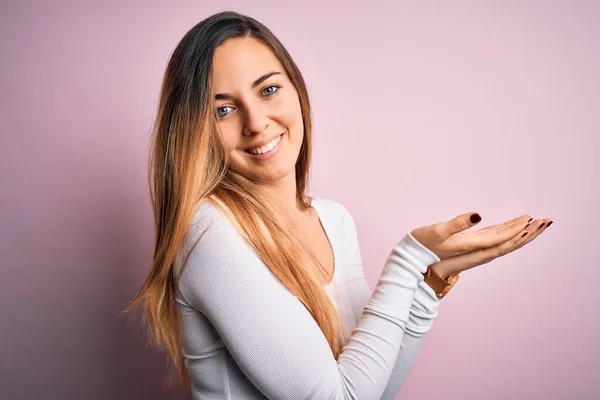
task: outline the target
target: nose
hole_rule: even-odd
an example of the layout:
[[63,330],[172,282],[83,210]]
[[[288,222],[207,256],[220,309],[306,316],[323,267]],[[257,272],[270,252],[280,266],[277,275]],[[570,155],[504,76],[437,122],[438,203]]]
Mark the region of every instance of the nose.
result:
[[245,114],[244,128],[243,133],[247,136],[260,134],[260,133],[265,131],[269,125],[270,120],[264,108],[261,104],[253,104],[246,107]]

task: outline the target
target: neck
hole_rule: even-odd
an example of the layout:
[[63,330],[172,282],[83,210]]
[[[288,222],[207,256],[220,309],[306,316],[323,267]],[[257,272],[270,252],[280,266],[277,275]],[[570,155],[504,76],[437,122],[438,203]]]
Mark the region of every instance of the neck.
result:
[[262,186],[267,194],[275,201],[282,206],[283,210],[294,220],[300,217],[304,212],[300,210],[297,199],[296,181],[294,173],[291,173],[284,178],[275,182],[271,182]]

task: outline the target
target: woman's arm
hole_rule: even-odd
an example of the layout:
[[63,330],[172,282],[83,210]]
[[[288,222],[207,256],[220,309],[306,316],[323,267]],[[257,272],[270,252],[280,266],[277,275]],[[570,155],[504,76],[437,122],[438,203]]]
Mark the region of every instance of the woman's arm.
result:
[[[438,312],[438,307],[440,302],[435,293],[425,282],[421,280],[411,304],[409,318],[406,326],[406,330],[398,356],[389,380],[381,399],[394,399],[404,383],[419,354],[425,334],[429,331]],[[350,258],[347,269],[349,289],[355,320],[359,321],[362,315],[364,307],[371,297],[371,292],[364,274],[356,227],[350,212],[343,206],[344,228],[347,235],[349,254]],[[438,258],[432,252],[432,257]],[[417,243],[416,239],[410,238]]]
[[[230,222],[221,216],[214,218],[202,217],[194,226],[188,238],[193,242],[206,231],[188,259],[180,281],[180,289],[187,302],[203,314],[211,321],[238,365],[254,385],[269,398],[338,399],[380,399],[387,385],[396,361],[407,325],[414,295],[426,269],[435,259],[407,235],[395,246],[385,264],[379,281],[364,308],[360,319],[337,361],[319,327],[301,302],[284,287],[257,256]],[[219,213],[211,208],[203,207],[204,213]]]

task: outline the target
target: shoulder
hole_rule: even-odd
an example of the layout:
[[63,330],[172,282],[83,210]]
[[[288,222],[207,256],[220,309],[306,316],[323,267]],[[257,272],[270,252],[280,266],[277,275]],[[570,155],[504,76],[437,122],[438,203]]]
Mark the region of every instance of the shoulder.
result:
[[208,258],[214,258],[219,255],[225,255],[229,253],[234,246],[241,247],[244,242],[239,232],[232,221],[228,218],[224,210],[220,208],[217,204],[207,200],[202,200],[197,206],[187,228],[186,235],[182,245],[179,251],[177,264],[178,268],[183,267],[186,263],[187,258],[193,253],[197,255],[202,255]]
[[345,231],[353,231],[356,229],[353,217],[348,208],[339,202],[331,199],[321,198],[313,198],[311,204],[312,207],[316,209],[321,217],[324,215],[329,218],[339,223],[341,223]]
[[217,204],[204,198],[197,206],[194,212],[189,228],[189,233],[202,229],[210,228],[214,226],[221,228],[223,228],[230,224],[230,222],[225,213]]
[[314,208],[318,210],[321,214],[325,214],[329,216],[341,217],[345,217],[349,212],[345,206],[338,202],[331,199],[321,198],[312,198],[311,205]]
[[176,267],[178,274],[178,288],[185,303],[198,310],[202,311],[209,300],[207,293],[212,293],[216,290],[228,291],[228,287],[233,287],[238,284],[239,279],[249,280],[253,274],[259,274],[264,282],[264,273],[260,267],[264,265],[234,224],[220,207],[208,201],[203,201],[196,209],[187,230],[186,236],[177,256]]
[[200,237],[207,239],[228,232],[232,232],[233,225],[224,212],[217,205],[206,200],[203,200],[196,208],[189,224],[187,228],[187,232],[185,241],[185,245],[189,246],[191,241],[197,241]]

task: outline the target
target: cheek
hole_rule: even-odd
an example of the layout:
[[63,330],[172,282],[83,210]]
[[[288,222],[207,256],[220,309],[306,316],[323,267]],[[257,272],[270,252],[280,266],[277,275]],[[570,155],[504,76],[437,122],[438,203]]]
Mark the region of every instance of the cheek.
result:
[[221,137],[225,148],[227,152],[234,151],[237,147],[239,143],[239,136],[236,132],[235,127],[231,126],[229,127],[223,127],[220,129],[221,133]]
[[290,129],[291,133],[297,136],[303,133],[303,125],[302,110],[300,106],[299,100],[297,98],[291,99],[286,103],[287,105],[284,109],[282,115],[284,122],[288,129]]

